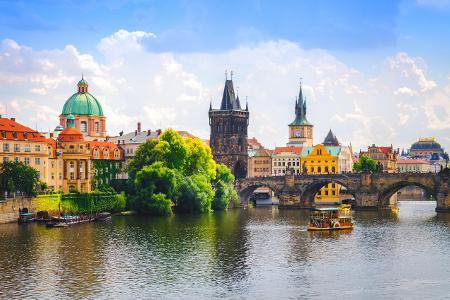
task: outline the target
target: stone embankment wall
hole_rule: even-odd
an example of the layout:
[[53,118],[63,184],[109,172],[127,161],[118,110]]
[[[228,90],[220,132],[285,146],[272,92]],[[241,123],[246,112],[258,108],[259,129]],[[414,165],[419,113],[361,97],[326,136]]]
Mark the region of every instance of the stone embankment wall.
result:
[[18,217],[19,213],[19,208],[23,208],[25,207],[29,209],[30,209],[32,205],[32,201],[31,198],[23,198],[21,197],[19,198],[3,200],[0,200],[0,224],[6,223],[17,222]]

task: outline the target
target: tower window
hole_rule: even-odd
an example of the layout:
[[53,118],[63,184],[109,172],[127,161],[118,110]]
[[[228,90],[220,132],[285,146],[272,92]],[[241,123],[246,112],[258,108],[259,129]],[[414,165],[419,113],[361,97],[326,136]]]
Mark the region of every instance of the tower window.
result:
[[99,133],[100,129],[99,124],[99,122],[95,122],[95,126],[94,124],[95,127],[94,128],[96,133]]

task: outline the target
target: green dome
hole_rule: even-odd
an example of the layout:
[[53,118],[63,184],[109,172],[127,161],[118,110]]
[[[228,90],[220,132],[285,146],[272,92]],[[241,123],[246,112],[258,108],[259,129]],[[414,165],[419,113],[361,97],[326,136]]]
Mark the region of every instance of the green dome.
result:
[[71,114],[78,115],[91,115],[104,116],[102,108],[99,102],[94,96],[87,92],[79,92],[72,95],[65,103],[63,108],[62,115],[67,115]]
[[83,77],[78,83],[78,85],[87,85],[88,84],[87,81],[83,80],[85,79]]

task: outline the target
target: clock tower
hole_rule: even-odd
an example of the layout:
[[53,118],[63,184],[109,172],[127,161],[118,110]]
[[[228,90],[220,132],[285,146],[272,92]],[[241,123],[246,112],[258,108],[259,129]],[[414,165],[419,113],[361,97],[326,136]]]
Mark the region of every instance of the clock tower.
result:
[[296,99],[295,108],[295,119],[289,126],[289,139],[288,146],[300,146],[305,147],[313,145],[313,124],[309,123],[306,117],[306,101],[303,95],[301,83],[300,84],[300,89],[298,99]]

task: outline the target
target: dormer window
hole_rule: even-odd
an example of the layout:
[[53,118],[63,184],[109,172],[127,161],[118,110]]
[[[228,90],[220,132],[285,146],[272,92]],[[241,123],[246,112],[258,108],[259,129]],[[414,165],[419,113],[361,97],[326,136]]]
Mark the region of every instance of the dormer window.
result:
[[[28,135],[27,131],[26,133],[25,131],[23,134],[24,139],[27,139]],[[15,137],[16,139],[17,136],[17,132]]]
[[1,135],[2,133],[2,138],[5,139],[6,139],[6,131],[2,131]]
[[17,139],[17,132],[14,131],[12,134],[14,139]]

